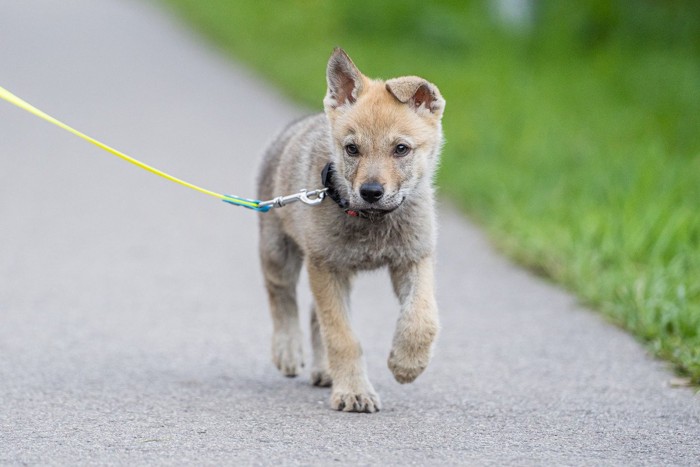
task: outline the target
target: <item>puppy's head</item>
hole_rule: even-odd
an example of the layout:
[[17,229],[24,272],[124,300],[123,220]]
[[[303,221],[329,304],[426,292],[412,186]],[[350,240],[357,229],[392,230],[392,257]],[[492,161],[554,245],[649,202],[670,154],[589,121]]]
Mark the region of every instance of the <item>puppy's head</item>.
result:
[[346,53],[337,47],[328,62],[327,73],[328,90],[324,100],[324,108],[330,124],[334,163],[336,167],[338,189],[345,191],[350,204],[350,209],[385,213],[397,209],[408,197],[421,195],[422,190],[430,187],[443,141],[441,122],[445,102],[436,86],[421,78],[413,76],[397,78],[386,81],[368,79],[360,72]]

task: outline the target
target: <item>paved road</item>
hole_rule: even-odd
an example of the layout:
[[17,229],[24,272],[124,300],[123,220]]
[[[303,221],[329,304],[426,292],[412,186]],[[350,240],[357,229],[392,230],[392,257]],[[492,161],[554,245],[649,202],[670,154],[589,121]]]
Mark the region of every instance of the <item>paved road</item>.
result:
[[[385,404],[379,415],[333,413],[327,406],[328,389],[310,388],[307,377],[283,379],[269,362],[270,325],[256,255],[256,213],[226,205],[147,174],[19,110],[0,103],[0,464],[424,464],[700,464],[700,400],[688,389],[671,389],[666,365],[651,359],[632,339],[577,304],[571,296],[513,266],[495,254],[480,232],[448,207],[442,207],[438,283],[443,330],[432,366],[411,386],[396,384],[385,365],[397,308],[385,273],[377,273],[360,280],[353,298],[356,328],[364,345],[370,374]],[[217,190],[251,194],[258,156],[275,131],[302,112],[250,73],[230,63],[149,2],[73,0],[69,2],[0,0],[0,84],[92,135],[168,171]],[[302,287],[303,309],[308,307],[309,295]],[[353,51],[361,65],[362,51]]]

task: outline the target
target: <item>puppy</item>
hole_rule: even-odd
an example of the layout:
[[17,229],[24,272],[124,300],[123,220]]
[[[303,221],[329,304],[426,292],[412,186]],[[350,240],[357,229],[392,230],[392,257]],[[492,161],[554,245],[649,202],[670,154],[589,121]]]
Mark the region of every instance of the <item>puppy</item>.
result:
[[316,386],[332,386],[330,404],[333,409],[349,412],[377,412],[380,408],[380,400],[367,376],[360,345],[350,326],[349,296],[352,279],[360,271],[387,267],[401,308],[388,361],[389,368],[399,383],[413,382],[429,364],[433,343],[439,330],[438,313],[435,299],[433,269],[436,232],[433,179],[443,141],[441,122],[445,102],[436,86],[422,78],[411,76],[382,81],[366,78],[343,50],[334,49],[327,66],[327,93],[324,99],[324,113],[302,119],[288,126],[265,153],[258,181],[258,199],[271,199],[278,195],[297,192],[300,188],[314,189],[320,185],[322,172],[328,196],[319,206],[311,207],[298,203],[260,215],[260,255],[273,323],[272,353],[275,365],[286,376],[295,377],[303,366],[302,339],[296,299],[296,287],[303,262],[306,267],[314,299],[311,315],[311,333],[313,356],[311,380]]

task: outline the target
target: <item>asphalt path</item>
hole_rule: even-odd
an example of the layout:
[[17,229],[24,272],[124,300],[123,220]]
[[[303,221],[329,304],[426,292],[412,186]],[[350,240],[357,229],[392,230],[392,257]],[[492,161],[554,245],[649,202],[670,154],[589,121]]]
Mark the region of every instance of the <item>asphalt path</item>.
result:
[[[257,213],[225,204],[146,173],[6,103],[0,103],[0,465],[312,464],[435,465],[447,464],[691,465],[700,463],[700,401],[692,389],[671,387],[672,373],[665,363],[652,359],[639,344],[557,288],[510,264],[495,252],[480,231],[446,205],[441,207],[437,287],[443,328],[431,367],[412,385],[398,385],[385,367],[398,308],[385,271],[359,279],[353,297],[354,325],[363,344],[371,378],[382,398],[383,410],[376,415],[336,413],[328,408],[329,390],[310,387],[308,370],[297,379],[282,378],[270,361],[271,325],[257,259]],[[286,122],[311,110],[297,108],[251,72],[229,61],[150,1],[0,1],[0,85],[89,134],[159,168],[214,190],[252,196],[256,166],[265,146]],[[308,320],[309,295],[304,279],[300,288],[301,309]],[[362,51],[350,51],[361,66]]]

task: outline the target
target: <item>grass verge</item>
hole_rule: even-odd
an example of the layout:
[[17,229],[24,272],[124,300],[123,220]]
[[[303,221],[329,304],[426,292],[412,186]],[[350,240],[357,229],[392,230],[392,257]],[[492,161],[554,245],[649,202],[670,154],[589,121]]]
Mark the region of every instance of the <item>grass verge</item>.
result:
[[324,66],[333,46],[342,45],[366,74],[384,78],[413,73],[437,83],[447,101],[445,128],[447,140],[439,182],[444,195],[453,198],[488,230],[494,240],[513,258],[573,290],[584,301],[639,337],[658,355],[673,361],[680,372],[700,384],[700,53],[700,7],[691,1],[658,2],[645,0],[635,2],[583,0],[576,3],[540,0],[532,23],[507,27],[498,21],[490,2],[478,1],[325,2],[320,0],[293,0],[286,2],[209,0],[165,0],[173,8],[227,52],[248,63],[299,101],[318,109],[325,89]]

